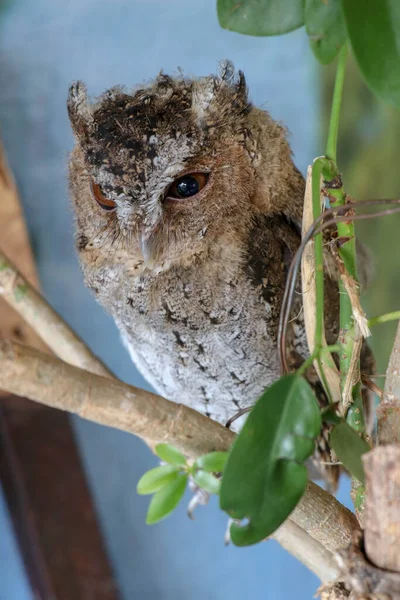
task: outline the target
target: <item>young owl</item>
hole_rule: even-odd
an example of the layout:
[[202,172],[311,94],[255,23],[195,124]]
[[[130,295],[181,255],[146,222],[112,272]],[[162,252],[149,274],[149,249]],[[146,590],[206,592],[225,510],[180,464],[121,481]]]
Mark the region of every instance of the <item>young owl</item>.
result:
[[[77,143],[70,159],[70,184],[76,218],[78,254],[86,283],[113,318],[137,368],[163,397],[189,406],[224,424],[239,410],[253,405],[264,389],[280,376],[277,346],[278,322],[288,268],[299,243],[305,180],[294,165],[284,128],[263,111],[250,104],[243,73],[235,74],[231,63],[223,64],[218,75],[195,79],[160,74],[154,81],[129,93],[116,86],[91,104],[82,82],[71,86],[67,107]],[[298,364],[309,354],[298,306],[288,335],[291,355]],[[330,319],[332,342],[337,334],[337,300]]]

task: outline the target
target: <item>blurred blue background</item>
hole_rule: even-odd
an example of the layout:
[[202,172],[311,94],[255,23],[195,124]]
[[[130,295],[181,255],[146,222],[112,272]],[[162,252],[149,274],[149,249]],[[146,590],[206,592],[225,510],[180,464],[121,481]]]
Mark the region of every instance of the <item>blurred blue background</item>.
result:
[[[68,85],[75,79],[84,79],[91,94],[96,95],[115,84],[131,85],[153,77],[162,69],[171,74],[180,66],[187,74],[206,75],[215,71],[218,59],[229,58],[245,72],[252,100],[288,126],[297,164],[303,172],[313,157],[319,153],[317,124],[320,112],[316,66],[302,29],[284,37],[266,39],[241,36],[221,30],[216,17],[215,0],[201,0],[191,3],[186,0],[34,0],[10,0],[0,15],[0,118],[1,134],[20,192],[42,285],[48,299],[56,309],[120,378],[135,385],[148,387],[132,365],[120,342],[115,327],[84,288],[74,252],[72,218],[67,191],[67,158],[73,142],[65,106]],[[226,548],[222,542],[227,520],[213,501],[209,507],[198,509],[194,523],[186,517],[184,505],[162,524],[151,527],[144,525],[148,499],[135,494],[136,482],[144,471],[155,464],[155,459],[137,438],[75,418],[74,427],[108,549],[124,599],[168,600],[239,599],[250,596],[253,600],[311,599],[318,585],[317,579],[272,541],[246,549]],[[24,576],[3,497],[0,492],[0,600],[32,600]],[[341,495],[347,496],[347,482]]]

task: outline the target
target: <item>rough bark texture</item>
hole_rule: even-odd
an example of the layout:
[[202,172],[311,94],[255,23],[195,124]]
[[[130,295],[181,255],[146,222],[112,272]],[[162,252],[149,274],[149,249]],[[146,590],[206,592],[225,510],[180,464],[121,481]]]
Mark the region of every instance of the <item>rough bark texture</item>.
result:
[[[78,369],[55,358],[15,343],[0,342],[0,386],[16,394],[24,395],[35,401],[75,413],[85,418],[130,432],[152,442],[168,441],[193,459],[210,450],[227,450],[235,437],[232,432],[193,410],[137,388]],[[310,481],[306,491],[290,518],[293,522],[327,550],[332,553],[347,546],[355,532],[360,530],[355,516],[328,493]],[[294,535],[291,540],[292,551],[296,553],[300,540]],[[320,560],[321,554],[317,553],[316,561]]]
[[[293,521],[289,518],[283,526],[278,529],[272,536],[282,547],[286,549],[319,577],[323,581],[335,581],[339,575],[339,569],[333,554],[320,543],[314,539]],[[298,546],[294,548],[292,542],[293,538],[298,538]]]
[[352,579],[353,590],[372,593],[374,598],[382,597],[386,594],[392,600],[400,599],[400,447],[399,443],[400,419],[400,325],[399,325],[388,367],[383,400],[378,408],[378,433],[380,446],[363,456],[364,469],[366,480],[366,497],[364,523],[365,558],[363,548],[353,546],[345,560],[356,565]]
[[352,600],[400,600],[400,573],[392,572],[380,569],[368,561],[365,555],[363,544],[362,535],[357,533],[349,547],[339,552],[337,558],[341,573],[340,579],[343,580],[347,588],[352,592],[349,597]]
[[365,546],[367,555],[373,564],[387,570],[400,571],[400,445],[386,445],[378,447],[364,455],[363,460],[366,479],[366,487],[368,495],[368,500],[366,504],[364,520],[365,524]]
[[400,323],[399,323],[387,371],[383,399],[377,409],[378,427],[378,434],[379,444],[400,443]]

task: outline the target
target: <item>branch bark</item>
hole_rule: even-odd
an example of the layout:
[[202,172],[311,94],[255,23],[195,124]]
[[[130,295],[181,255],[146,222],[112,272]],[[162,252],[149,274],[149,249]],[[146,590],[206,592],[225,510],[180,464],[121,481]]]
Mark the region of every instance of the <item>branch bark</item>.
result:
[[[23,395],[35,401],[77,414],[84,418],[132,433],[153,444],[161,441],[171,443],[192,459],[212,450],[228,450],[236,435],[219,424],[185,406],[176,404],[149,392],[76,368],[53,357],[16,343],[0,341],[0,387],[18,395]],[[329,556],[325,551],[333,553],[347,546],[359,527],[354,515],[320,487],[310,482],[305,494],[291,515],[287,526],[285,547],[297,556],[301,557],[301,540],[297,537],[298,530],[292,526],[291,521],[317,543],[309,543],[307,547],[307,563],[323,579],[332,571],[331,560],[326,568],[321,566],[321,555]]]
[[[332,552],[331,552],[307,533],[298,525],[289,518],[272,536],[281,546],[287,550],[320,578],[323,582],[335,581],[339,576],[339,568]],[[293,539],[297,539],[297,544],[293,545]]]
[[383,399],[377,410],[378,422],[378,432],[380,445],[364,456],[363,460],[366,479],[365,532],[365,547],[366,553],[371,562],[384,570],[398,572],[399,584],[397,591],[400,595],[400,474],[400,326],[399,323],[388,367]]
[[60,317],[33,286],[32,287],[0,249],[0,294],[10,307],[16,311],[32,328],[52,351],[60,358],[68,363],[97,374],[108,377],[114,377],[108,368],[96,357],[79,337]]
[[363,456],[363,461],[366,480],[367,499],[364,518],[365,528],[365,548],[367,556],[373,564],[383,569],[400,572],[400,449],[399,445],[392,444],[378,447]]
[[400,322],[396,334],[392,351],[387,370],[383,399],[377,408],[378,430],[378,438],[380,444],[400,443]]

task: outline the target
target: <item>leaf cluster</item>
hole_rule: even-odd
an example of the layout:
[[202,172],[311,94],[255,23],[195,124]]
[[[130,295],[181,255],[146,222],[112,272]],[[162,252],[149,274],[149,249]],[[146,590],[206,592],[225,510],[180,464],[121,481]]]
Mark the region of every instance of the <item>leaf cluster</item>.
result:
[[166,464],[153,468],[142,476],[137,485],[137,493],[143,495],[154,494],[149,506],[146,519],[146,524],[154,524],[165,518],[177,507],[184,495],[190,476],[196,485],[210,494],[218,494],[220,489],[220,481],[215,475],[223,472],[228,454],[224,452],[211,452],[198,458],[194,463],[190,465],[183,454],[170,444],[162,443],[155,446],[155,451],[159,458]]
[[220,25],[225,29],[244,34],[256,36],[270,36],[284,34],[304,26],[312,49],[319,62],[325,65],[330,63],[337,55],[343,45],[349,40],[361,72],[368,86],[387,103],[400,107],[400,71],[398,67],[400,63],[400,2],[395,0],[217,0],[217,11]]

